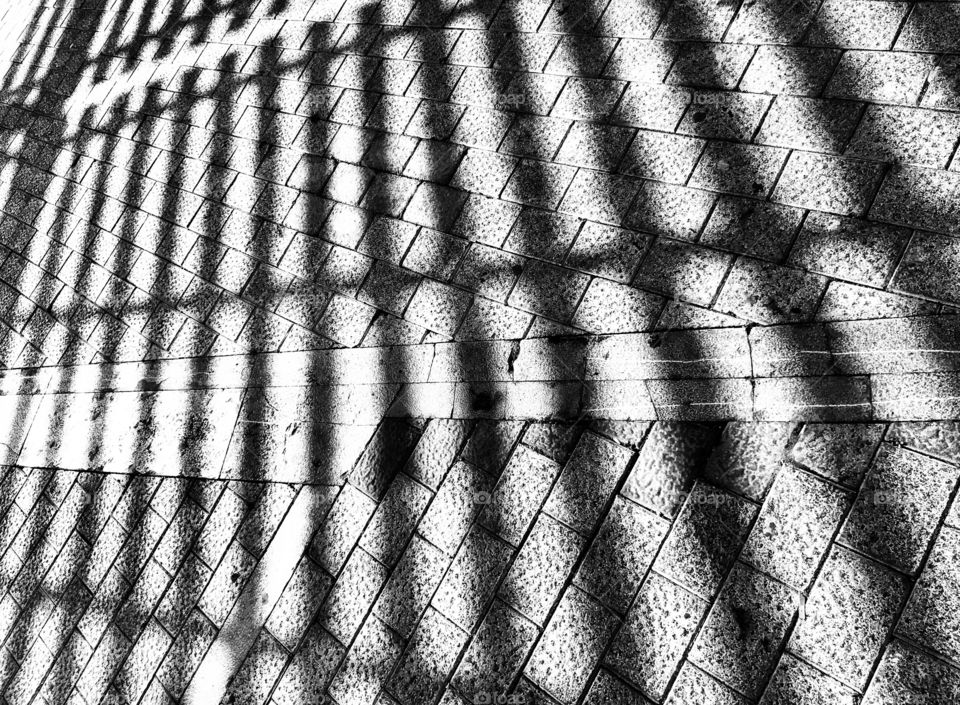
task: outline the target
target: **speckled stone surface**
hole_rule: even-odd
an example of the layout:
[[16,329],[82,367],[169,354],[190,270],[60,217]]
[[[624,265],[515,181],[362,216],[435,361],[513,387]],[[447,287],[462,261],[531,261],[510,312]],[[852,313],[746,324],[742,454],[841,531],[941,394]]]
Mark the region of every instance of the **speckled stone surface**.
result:
[[885,446],[878,455],[840,535],[840,540],[910,573],[916,572],[929,545],[937,522],[947,506],[951,491],[957,481],[957,471],[955,467],[905,449]]
[[690,651],[690,659],[739,691],[756,698],[775,667],[779,649],[796,614],[796,606],[792,599],[788,588],[743,565],[734,565],[729,578],[720,593]]
[[957,317],[960,307],[960,67],[956,2],[657,0],[305,0],[180,3],[25,0],[0,7],[0,702],[12,704],[446,705],[521,702],[531,705],[952,705],[960,700],[957,624],[960,446]]
[[907,584],[903,576],[869,559],[837,546],[832,550],[803,607],[803,613],[788,645],[789,650],[851,687],[861,691],[907,593]]
[[675,671],[691,641],[707,608],[707,603],[655,573],[650,573],[628,613],[623,627],[614,640],[606,657],[606,662],[615,670],[637,686],[644,694],[657,701],[662,699],[671,676]]

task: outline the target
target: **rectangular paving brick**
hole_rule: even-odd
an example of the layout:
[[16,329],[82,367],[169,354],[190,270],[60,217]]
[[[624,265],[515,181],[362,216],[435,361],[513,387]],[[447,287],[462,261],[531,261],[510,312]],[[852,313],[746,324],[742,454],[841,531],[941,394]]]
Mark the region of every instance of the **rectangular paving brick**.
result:
[[575,579],[576,584],[620,614],[626,613],[668,529],[666,523],[650,512],[618,496],[611,507],[578,570]]
[[755,698],[775,668],[778,653],[797,608],[793,594],[787,587],[747,567],[737,564],[711,610],[693,645],[690,655],[691,660],[739,691]]
[[805,603],[802,615],[788,645],[789,650],[846,684],[859,690],[863,688],[871,668],[906,597],[905,583],[902,576],[858,554],[837,547],[832,550]]
[[507,688],[522,666],[533,645],[537,635],[536,627],[516,612],[500,602],[494,603],[466,650],[452,678],[451,684],[471,699],[488,694],[492,697],[507,693]]
[[[589,597],[572,586],[567,591],[546,627],[524,670],[526,675],[564,703],[572,703],[578,699],[584,687],[587,674],[594,668],[619,622],[617,618]],[[554,665],[561,661],[571,665],[566,669],[556,669]]]
[[540,515],[522,549],[510,567],[499,591],[502,598],[538,624],[542,624],[559,595],[565,581],[580,554],[583,540],[579,535],[547,516]]
[[957,479],[956,468],[906,449],[884,446],[876,457],[840,535],[840,540],[849,545],[909,573],[915,574],[928,547],[937,521],[947,506],[948,497]]
[[676,670],[708,607],[707,603],[655,573],[650,573],[626,617],[623,627],[614,639],[605,659],[606,663],[640,688],[641,692],[656,700],[662,699],[670,678]]
[[790,468],[784,468],[777,476],[767,496],[741,554],[742,560],[798,589],[805,589],[809,584],[852,499],[833,486]]

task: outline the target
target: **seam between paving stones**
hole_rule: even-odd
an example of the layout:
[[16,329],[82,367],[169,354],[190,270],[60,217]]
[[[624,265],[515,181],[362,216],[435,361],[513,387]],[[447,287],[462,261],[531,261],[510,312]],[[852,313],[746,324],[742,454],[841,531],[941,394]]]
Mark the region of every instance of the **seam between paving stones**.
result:
[[[515,690],[523,677],[530,660],[535,652],[563,599],[564,594],[571,589],[581,590],[574,585],[574,580],[594,543],[616,499],[623,496],[620,493],[634,467],[640,451],[636,450],[632,454],[624,471],[606,500],[590,534],[586,536],[574,531],[583,541],[574,564],[568,572],[558,593],[543,619],[543,626],[528,650],[521,664],[517,675],[507,691]],[[620,623],[612,633],[590,673],[581,692],[578,702],[585,698],[588,692],[587,685],[592,683],[603,663],[604,658],[625,620],[616,611],[591,595],[585,589],[580,591],[589,596],[606,612],[615,615]],[[649,438],[652,427],[651,423],[645,431],[639,448],[643,447]],[[520,546],[524,545],[536,522],[536,518],[530,524]],[[546,495],[545,502],[562,473],[561,469]],[[644,580],[652,568],[653,560],[644,572]],[[659,549],[666,539],[667,531],[661,539]],[[542,505],[538,515],[542,513]]]

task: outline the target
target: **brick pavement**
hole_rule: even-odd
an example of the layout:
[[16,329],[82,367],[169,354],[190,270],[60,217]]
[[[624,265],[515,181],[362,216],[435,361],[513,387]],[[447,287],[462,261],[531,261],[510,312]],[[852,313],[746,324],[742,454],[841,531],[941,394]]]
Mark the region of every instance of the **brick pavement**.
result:
[[485,703],[718,705],[951,704],[959,701],[960,481],[960,156],[960,3],[871,0],[159,0],[28,0],[0,8],[0,702],[16,705],[139,703],[400,705]]

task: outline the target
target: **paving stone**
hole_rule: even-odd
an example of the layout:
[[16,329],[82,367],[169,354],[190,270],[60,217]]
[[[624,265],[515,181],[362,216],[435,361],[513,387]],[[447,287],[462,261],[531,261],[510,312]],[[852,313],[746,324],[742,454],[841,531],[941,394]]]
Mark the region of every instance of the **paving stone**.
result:
[[500,589],[502,598],[538,624],[543,624],[550,609],[558,597],[565,581],[573,567],[580,552],[583,542],[582,538],[546,515],[540,515],[519,553],[508,571]]
[[505,570],[513,552],[508,546],[481,529],[474,527],[467,536],[435,593],[431,605],[464,630],[471,633],[493,596],[498,582]]
[[538,209],[524,208],[520,213],[504,245],[506,249],[522,254],[559,262],[576,237],[582,225],[582,220]]
[[[564,703],[572,703],[580,697],[588,675],[599,660],[619,621],[615,616],[605,611],[603,607],[572,586],[567,591],[546,627],[524,670],[527,676],[538,683]],[[570,664],[564,669],[555,668],[558,663]]]
[[830,282],[817,313],[816,319],[825,321],[840,320],[844,321],[927,314],[934,313],[935,303],[879,291],[856,285],[839,282]]
[[632,141],[620,167],[624,173],[645,178],[653,178],[671,183],[683,184],[692,171],[704,147],[704,140],[648,130],[640,130]]
[[415,535],[406,549],[399,563],[385,585],[372,611],[386,624],[396,629],[399,634],[405,638],[409,638],[449,565],[449,560],[441,551]]
[[428,608],[412,637],[387,686],[403,702],[433,702],[440,694],[447,678],[450,674],[462,649],[468,640],[468,634],[434,610]]
[[452,335],[458,327],[471,303],[471,296],[467,292],[424,278],[413,297],[404,315],[407,319],[430,330],[445,334]]
[[773,204],[758,202],[752,199],[730,197],[719,199],[702,234],[700,241],[705,244],[766,260],[779,261],[786,256],[802,217],[802,210]]
[[841,533],[840,540],[854,548],[876,557],[908,573],[916,573],[931,540],[936,523],[946,508],[950,492],[956,481],[956,469],[941,462],[904,449],[884,446],[877,455]]
[[767,574],[801,590],[808,586],[851,501],[851,497],[836,488],[809,475],[789,468],[784,468],[776,477],[762,507],[740,558]]
[[401,653],[401,640],[381,622],[371,615],[365,623],[330,685],[329,692],[331,696],[344,705],[372,705]]
[[785,705],[789,703],[805,705],[823,702],[832,702],[852,705],[858,702],[860,696],[853,690],[788,654],[784,654],[761,700],[765,705]]
[[892,273],[907,243],[908,233],[905,229],[866,225],[853,220],[819,213],[811,213],[805,221],[789,259],[790,264],[833,277],[871,286],[883,287]]
[[960,674],[952,667],[898,640],[894,640],[886,648],[876,673],[862,701],[866,705],[877,705],[914,700],[933,702],[947,702],[960,696]]
[[355,550],[335,582],[320,610],[318,618],[321,624],[343,643],[349,643],[360,627],[365,615],[374,602],[387,577],[387,570],[362,550]]
[[815,45],[870,49],[888,49],[892,47],[894,39],[908,10],[907,6],[896,4],[885,6],[872,6],[856,0],[831,0],[822,5],[807,38],[808,43]]
[[493,479],[471,464],[458,461],[447,475],[421,521],[418,530],[427,540],[450,555],[454,555],[471,524],[490,498],[490,492],[494,484]]
[[956,635],[956,614],[952,604],[957,593],[957,552],[960,545],[960,532],[944,526],[935,541],[930,557],[914,589],[897,628],[898,633],[952,660],[960,650]]
[[667,525],[653,514],[624,499],[617,497],[602,524],[575,577],[575,583],[620,614],[626,613],[667,531]]
[[790,459],[827,478],[853,488],[858,488],[869,466],[884,430],[882,426],[876,424],[854,425],[806,424],[803,429],[796,443],[790,451]]
[[474,428],[463,450],[462,459],[480,468],[491,475],[498,476],[502,470],[509,456],[513,446],[523,429],[523,423],[514,421],[495,422],[491,421],[479,421]]
[[716,197],[703,191],[647,181],[644,185],[626,218],[625,223],[628,227],[664,235],[683,240],[694,240],[709,216]]
[[722,312],[767,324],[782,322],[800,321],[811,318],[814,310],[826,285],[824,277],[741,257],[735,262],[717,299],[716,308]]
[[691,648],[690,659],[739,691],[756,698],[775,668],[778,651],[786,637],[787,631],[796,612],[796,604],[790,589],[747,567],[736,564]]
[[656,570],[705,599],[710,599],[715,595],[746,538],[758,509],[748,502],[705,483],[698,482],[691,490],[653,565]]
[[488,612],[462,658],[450,683],[471,700],[486,696],[495,697],[505,695],[508,687],[520,670],[532,647],[537,635],[536,627],[519,614],[497,600]]
[[612,705],[616,703],[623,703],[627,705],[642,705],[645,701],[642,696],[619,679],[612,675],[608,671],[601,669],[594,680],[588,692],[584,701],[587,705]]
[[674,131],[690,101],[690,92],[679,87],[641,83],[630,83],[612,117],[615,122],[655,130]]
[[625,470],[630,457],[629,450],[603,440],[588,432],[582,436],[569,461],[564,467],[547,500],[543,510],[587,536],[599,519],[602,507]]
[[757,136],[757,143],[819,152],[838,153],[842,152],[858,124],[861,111],[859,104],[851,102],[779,95],[773,103]]
[[527,264],[507,302],[509,305],[537,313],[562,322],[570,319],[580,298],[588,285],[588,277],[572,270],[560,268],[537,261],[532,261]]
[[826,96],[867,100],[880,103],[890,103],[904,105],[916,105],[926,79],[935,62],[934,56],[916,53],[900,52],[877,52],[851,50],[844,53],[826,89]]
[[420,435],[416,429],[401,421],[391,421],[380,424],[347,480],[378,502],[379,502],[417,443]]
[[303,641],[286,668],[275,689],[272,698],[279,705],[292,705],[310,697],[320,698],[325,696],[326,690],[344,653],[344,648],[332,636],[317,625],[313,625],[307,632]]
[[955,440],[955,436],[960,430],[960,426],[954,422],[904,422],[892,424],[889,428],[886,440],[916,449],[924,453],[940,457],[949,461],[956,462],[958,458],[958,447]]
[[880,181],[882,170],[879,165],[869,162],[851,160],[802,152],[794,152],[789,159],[773,195],[773,200],[786,204],[845,215],[857,216],[863,213]]
[[650,573],[628,613],[623,627],[613,641],[605,659],[608,664],[640,688],[641,692],[657,701],[662,700],[670,678],[679,665],[708,607],[707,603],[656,574]]
[[637,286],[693,303],[708,305],[713,301],[733,260],[730,256],[706,248],[661,238],[653,243],[638,271],[635,280]]
[[230,703],[237,701],[262,703],[266,701],[287,660],[287,652],[266,630],[262,630],[237,671],[232,678],[221,702]]
[[791,652],[858,691],[864,687],[871,668],[906,597],[906,583],[900,575],[864,557],[836,546],[828,557],[809,595],[788,646]]
[[950,301],[955,300],[955,271],[954,264],[960,252],[953,239],[940,235],[929,233],[916,233],[912,239],[891,283],[891,288],[898,291]]
[[518,446],[500,478],[480,516],[480,522],[513,545],[520,545],[524,535],[539,508],[545,499],[560,469],[556,463],[522,445]]
[[682,705],[695,702],[710,702],[719,705],[742,705],[748,701],[735,691],[729,688],[704,671],[692,665],[685,661],[666,701],[666,705]]
[[949,160],[953,150],[954,137],[960,125],[956,116],[946,113],[892,106],[869,106],[847,150],[848,154],[860,156],[896,163],[913,163],[934,168],[944,168]]
[[[386,565],[393,566],[399,559],[401,551],[423,513],[431,497],[430,493],[421,485],[412,481],[403,474],[398,474],[390,486],[363,533],[360,544],[366,551]],[[437,426],[445,422],[433,420],[432,425]]]
[[219,627],[223,626],[246,582],[253,572],[257,562],[240,544],[234,542],[227,550],[222,561],[215,571],[199,600],[198,605],[209,618]]
[[788,155],[784,150],[750,145],[740,145],[722,142],[710,142],[703,154],[690,180],[690,185],[711,190],[731,193],[764,197],[770,192]]
[[309,625],[322,602],[328,593],[332,583],[332,579],[308,558],[302,558],[267,620],[266,627],[288,650],[293,651]]
[[623,487],[623,495],[669,517],[675,516],[695,478],[717,440],[719,430],[708,426],[686,425],[662,422],[654,425]]
[[376,503],[351,485],[346,485],[338,496],[324,523],[312,542],[318,561],[322,567],[334,574],[338,573],[346,561],[349,553],[363,531],[364,527],[376,508]]
[[740,141],[747,141],[757,129],[770,102],[769,98],[759,95],[720,92],[714,93],[704,92],[697,102],[689,106],[677,130],[680,133],[706,138],[729,139]]

